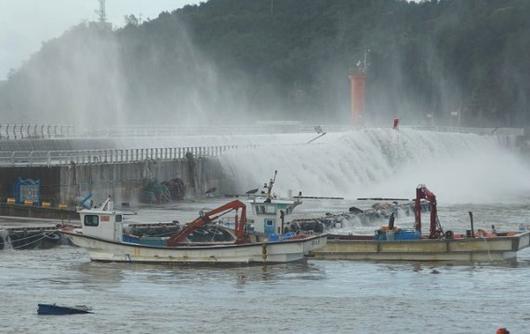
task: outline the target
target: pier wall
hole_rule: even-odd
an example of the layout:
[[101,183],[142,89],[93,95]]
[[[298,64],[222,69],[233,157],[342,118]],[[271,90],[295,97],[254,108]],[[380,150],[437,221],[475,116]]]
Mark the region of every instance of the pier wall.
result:
[[60,178],[62,182],[60,193],[60,201],[66,202],[84,193],[91,192],[95,194],[94,201],[100,201],[110,194],[117,201],[121,201],[135,203],[142,190],[144,179],[155,179],[161,182],[176,178],[180,178],[184,182],[186,190],[186,197],[190,198],[203,195],[209,188],[218,187],[220,180],[220,170],[216,166],[218,160],[210,158],[187,158],[170,161],[144,161],[127,163],[107,164],[88,164],[64,166],[60,167]]
[[40,179],[41,183],[41,200],[52,202],[54,206],[63,203],[73,205],[78,197],[90,192],[94,194],[94,202],[100,202],[110,195],[118,202],[125,202],[136,203],[142,191],[143,184],[146,179],[155,179],[159,182],[179,178],[184,182],[188,198],[204,195],[205,191],[214,187],[218,188],[222,180],[222,171],[216,158],[201,157],[197,158],[188,157],[174,160],[148,160],[132,162],[114,163],[73,164],[44,167],[0,167],[0,196],[4,199],[12,194],[11,186],[16,182],[17,177]]

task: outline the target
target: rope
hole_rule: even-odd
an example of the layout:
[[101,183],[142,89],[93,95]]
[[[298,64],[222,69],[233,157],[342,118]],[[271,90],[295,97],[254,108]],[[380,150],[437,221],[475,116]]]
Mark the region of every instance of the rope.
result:
[[12,244],[12,248],[16,250],[16,249],[20,249],[26,247],[35,243],[39,242],[45,238],[47,237],[45,236],[42,237],[38,239],[16,247],[15,248]]
[[[42,240],[50,237],[48,234],[44,233],[40,238],[27,243],[22,245],[19,245],[16,247],[13,246],[12,242],[10,242],[11,245],[14,250],[23,248],[41,241]],[[29,238],[25,238],[23,239],[17,239],[16,241],[28,239]],[[12,239],[8,236],[10,240]],[[33,237],[35,236],[30,236]],[[6,243],[5,241],[4,243]],[[7,241],[7,238],[6,239]]]
[[[17,238],[16,241],[20,241],[33,238],[36,236],[34,235],[29,235],[29,236],[22,238]],[[9,234],[7,235],[10,239],[11,241],[11,236],[10,238]],[[45,233],[42,233],[47,236],[49,236]]]
[[214,241],[213,239],[215,238],[216,234],[216,232],[219,232],[220,230],[220,225],[218,221],[215,225],[214,223],[214,227],[213,231],[214,233],[212,233],[212,237],[210,238],[210,242]]

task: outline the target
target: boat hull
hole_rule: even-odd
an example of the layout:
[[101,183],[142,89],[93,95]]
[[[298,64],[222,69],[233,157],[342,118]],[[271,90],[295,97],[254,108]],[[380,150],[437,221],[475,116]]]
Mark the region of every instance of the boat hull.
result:
[[84,248],[88,251],[91,260],[96,261],[119,262],[166,263],[234,263],[246,264],[255,263],[284,263],[302,260],[304,256],[317,249],[325,246],[327,237],[326,235],[313,236],[303,239],[235,245],[231,244],[200,246],[186,246],[170,248],[115,242],[71,232],[63,232],[71,241],[74,245]]
[[58,306],[60,305],[50,304],[38,304],[38,308],[37,313],[40,315],[63,315],[80,314],[84,314],[93,313],[86,309],[82,309],[78,307]]
[[315,259],[332,260],[370,260],[393,261],[444,261],[467,262],[493,262],[510,260],[516,258],[517,252],[522,249],[530,246],[530,231],[511,236],[503,237],[448,240],[411,240],[389,241],[367,240],[338,240],[328,239],[326,246],[310,253]]

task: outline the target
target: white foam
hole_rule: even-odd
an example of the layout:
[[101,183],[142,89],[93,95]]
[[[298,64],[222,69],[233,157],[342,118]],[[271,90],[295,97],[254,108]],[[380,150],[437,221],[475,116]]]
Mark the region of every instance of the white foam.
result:
[[500,144],[497,137],[403,129],[398,132],[391,129],[363,129],[354,131],[329,134],[313,144],[290,143],[287,136],[283,142],[277,139],[274,143],[251,149],[239,150],[225,154],[220,159],[225,172],[235,181],[235,191],[242,192],[257,187],[270,178],[274,170],[278,170],[277,191],[286,194],[288,190],[301,191],[306,195],[357,197],[414,197],[416,186],[422,182],[438,195],[439,201],[445,203],[484,203],[513,201],[530,195],[530,184],[527,167],[513,152]]

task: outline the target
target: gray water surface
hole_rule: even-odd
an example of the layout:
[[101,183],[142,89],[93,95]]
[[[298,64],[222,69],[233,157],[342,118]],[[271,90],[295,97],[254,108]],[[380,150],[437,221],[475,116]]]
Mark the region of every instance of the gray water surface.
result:
[[[517,261],[500,265],[460,265],[421,263],[389,263],[310,260],[304,263],[267,266],[233,267],[145,265],[90,262],[84,250],[67,246],[48,250],[0,251],[0,333],[240,333],[338,333],[494,333],[498,327],[508,327],[512,333],[530,333],[530,250],[521,251]],[[94,314],[66,316],[37,316],[37,303],[84,304],[94,307]],[[503,208],[499,224],[510,227],[514,218],[519,223],[526,221],[527,209],[521,206]],[[445,210],[445,219],[454,224],[467,214],[467,208],[453,207]],[[482,224],[487,226],[497,210],[478,207],[474,211],[488,217]],[[156,210],[142,212],[144,216],[157,216]],[[171,217],[171,212],[166,209],[159,214]]]

